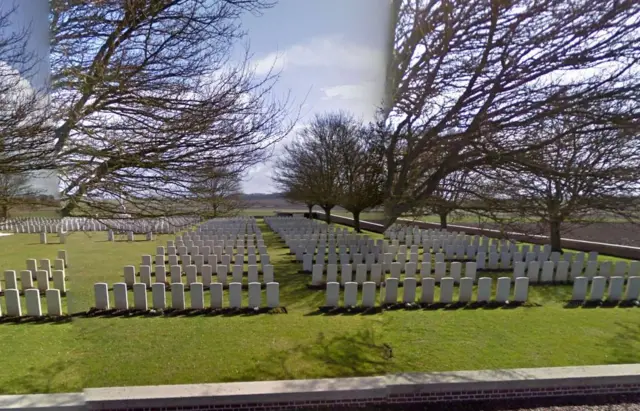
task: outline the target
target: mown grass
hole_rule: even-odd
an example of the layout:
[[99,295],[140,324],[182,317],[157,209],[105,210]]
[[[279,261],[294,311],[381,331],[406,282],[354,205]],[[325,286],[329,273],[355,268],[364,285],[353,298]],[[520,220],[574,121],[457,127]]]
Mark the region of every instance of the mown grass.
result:
[[[358,376],[407,371],[430,371],[623,363],[640,362],[640,308],[563,308],[571,290],[565,286],[536,286],[531,289],[529,306],[512,309],[480,309],[396,310],[373,314],[322,315],[317,308],[324,304],[324,292],[309,289],[310,275],[299,273],[301,265],[294,262],[281,241],[261,222],[261,227],[281,290],[281,304],[287,307],[288,314],[232,315],[228,316],[76,318],[69,324],[0,324],[0,345],[4,369],[0,376],[0,393],[21,393],[73,391],[89,387]],[[164,244],[169,237],[164,235],[152,242],[106,242],[106,233],[91,234],[72,233],[65,245],[39,245],[36,235],[23,234],[0,238],[0,268],[18,270],[25,266],[25,258],[53,258],[58,249],[66,249],[69,256],[68,304],[72,311],[84,311],[93,304],[93,284],[98,281],[122,282],[122,266],[140,263],[141,254],[154,254],[156,245]]]

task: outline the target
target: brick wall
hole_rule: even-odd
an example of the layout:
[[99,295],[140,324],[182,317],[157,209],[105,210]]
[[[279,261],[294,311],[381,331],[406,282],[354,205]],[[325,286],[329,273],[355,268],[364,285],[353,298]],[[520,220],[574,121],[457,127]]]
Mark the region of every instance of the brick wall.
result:
[[640,394],[640,383],[636,384],[619,384],[596,386],[581,386],[561,387],[481,390],[463,391],[452,391],[389,395],[383,398],[330,400],[250,403],[193,405],[172,406],[152,408],[137,407],[133,408],[94,408],[90,406],[89,409],[97,409],[108,411],[196,411],[213,410],[270,411],[282,410],[295,411],[301,410],[326,409],[334,410],[371,407],[382,408],[392,408],[396,406],[415,404],[428,404],[499,400],[500,401],[515,399],[516,400],[544,398],[598,396],[607,395]]

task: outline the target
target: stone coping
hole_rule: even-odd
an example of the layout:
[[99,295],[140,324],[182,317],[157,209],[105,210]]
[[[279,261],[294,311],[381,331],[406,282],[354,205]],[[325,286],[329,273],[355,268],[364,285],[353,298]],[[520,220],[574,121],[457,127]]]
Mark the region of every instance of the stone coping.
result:
[[231,383],[95,388],[85,389],[83,393],[19,395],[0,396],[0,410],[20,409],[35,410],[131,410],[144,409],[250,409],[261,408],[277,409],[280,405],[286,408],[307,406],[312,403],[324,405],[406,403],[485,399],[524,398],[528,397],[599,394],[640,393],[640,364],[590,366],[420,373],[405,373],[374,377],[278,381],[237,382]]
[[86,409],[86,403],[84,393],[63,393],[61,394],[42,394],[20,395],[8,395],[0,396],[0,410],[12,410],[16,409],[27,410],[68,410],[82,410]]

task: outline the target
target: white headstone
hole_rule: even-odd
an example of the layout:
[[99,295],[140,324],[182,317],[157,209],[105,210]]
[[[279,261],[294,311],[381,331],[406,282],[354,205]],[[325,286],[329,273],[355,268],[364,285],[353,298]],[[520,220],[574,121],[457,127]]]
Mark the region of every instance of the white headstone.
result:
[[527,301],[528,297],[528,293],[529,279],[526,277],[519,277],[515,279],[514,301],[523,303]]
[[472,297],[474,281],[470,278],[465,277],[460,280],[459,297],[459,302],[467,303],[471,301]]
[[628,278],[628,282],[624,299],[626,301],[638,300],[640,297],[640,276],[633,276]]
[[57,253],[57,257],[58,259],[62,259],[64,262],[64,264],[65,268],[69,266],[69,264],[66,250],[59,250]]
[[497,279],[496,301],[500,303],[503,303],[509,300],[511,289],[511,277],[501,277]]
[[377,285],[381,283],[382,279],[382,265],[378,263],[379,264],[372,264],[371,269],[371,282],[375,283]]
[[108,291],[108,283],[95,283],[94,286],[95,302],[95,306],[97,309],[106,310],[110,308],[109,296]]
[[607,298],[608,301],[614,301],[616,302],[621,300],[623,296],[624,286],[624,282],[625,280],[623,276],[614,276],[610,278],[610,281]]
[[376,298],[376,283],[372,281],[368,281],[363,283],[362,292],[362,306],[367,308],[371,308],[375,306]]
[[263,283],[266,283],[275,282],[274,273],[274,266],[270,264],[267,264],[263,266]]
[[[6,289],[4,292],[5,301],[6,305],[7,316],[18,317],[22,316],[22,310],[19,291],[16,289]],[[37,292],[37,290],[33,290]]]
[[133,285],[134,307],[137,310],[141,310],[145,311],[148,309],[147,300],[147,291],[146,293],[147,288],[146,284],[142,283],[137,283]]
[[347,282],[351,282],[352,280],[352,265],[350,264],[343,264],[341,267],[341,284],[344,284],[343,285]]
[[279,283],[275,282],[268,282],[266,287],[267,303],[267,308],[275,308],[279,307]]
[[241,308],[242,302],[242,284],[238,282],[233,282],[229,284],[229,306],[232,308]]
[[29,289],[24,292],[26,302],[27,314],[29,316],[34,316],[38,317],[42,316],[42,312],[40,298],[40,292],[36,289]]
[[27,289],[34,288],[33,281],[33,276],[31,271],[28,270],[24,270],[20,272],[20,273],[22,289],[23,291]]
[[250,282],[248,286],[248,304],[249,308],[259,308],[261,304],[261,284],[258,282]]
[[18,289],[16,274],[16,272],[12,270],[6,270],[4,274],[5,276],[5,289],[9,290],[10,289]]
[[580,276],[574,279],[574,283],[572,293],[572,301],[583,301],[586,299],[589,282],[589,278]]
[[467,278],[471,278],[475,283],[477,271],[477,266],[475,262],[466,262],[465,265],[465,277]]
[[160,309],[164,310],[166,307],[166,288],[164,282],[156,282],[158,283],[153,283],[151,287],[152,291],[152,308],[156,309]]
[[314,264],[312,270],[312,277],[311,284],[315,286],[322,284],[323,280],[323,265],[321,264]]
[[591,292],[589,297],[589,301],[600,301],[603,299],[605,291],[607,279],[603,276],[597,276],[593,278],[591,288]]
[[40,243],[43,244],[47,244],[47,236],[46,232],[41,232],[40,235]]
[[325,306],[330,307],[338,307],[339,297],[340,284],[336,282],[328,282],[326,286],[326,297]]
[[171,283],[171,295],[172,307],[173,309],[184,310],[185,308],[185,303],[184,284],[180,283]]
[[367,265],[365,264],[358,264],[356,267],[356,275],[355,282],[359,284],[360,284],[364,283],[367,279]]
[[204,309],[204,288],[203,283],[198,282],[194,282],[190,284],[191,308],[196,309]]
[[435,272],[434,276],[437,283],[438,282],[442,280],[442,279],[446,274],[446,263],[442,262],[437,262],[435,265]]
[[553,281],[553,277],[555,265],[556,264],[552,261],[545,261],[543,264],[542,269],[542,273],[540,281],[543,283],[552,283]]
[[569,263],[570,262],[562,260],[558,262],[556,266],[555,281],[559,283],[564,283],[568,281],[568,277]]
[[440,282],[440,303],[449,304],[453,302],[453,295],[454,279],[450,277],[443,277]]
[[136,270],[135,266],[130,265],[123,267],[124,275],[124,281],[126,285],[131,286],[136,283]]
[[399,281],[395,278],[390,278],[385,281],[384,304],[395,304],[397,301],[398,295],[398,285]]
[[218,282],[224,285],[226,285],[228,280],[228,266],[224,265],[218,265],[217,268],[217,274],[216,272]]
[[60,290],[56,289],[51,289],[46,291],[47,315],[52,316],[62,316],[62,310],[61,297]]
[[402,268],[402,264],[398,262],[395,262],[391,263],[391,274],[390,272],[391,278],[398,279],[399,279],[401,274]]
[[45,291],[49,289],[49,272],[48,272],[44,270],[37,270],[36,273],[37,282],[38,290],[43,291]]
[[344,307],[353,307],[357,305],[357,300],[358,284],[355,282],[346,282],[344,288]]
[[193,265],[188,265],[186,268],[186,277],[187,283],[189,286],[193,283],[197,283],[197,266]]
[[414,303],[416,298],[416,294],[417,280],[414,278],[405,278],[403,282],[403,303]]
[[62,293],[66,293],[65,273],[61,270],[54,270],[52,271],[53,283],[53,288],[58,290]]
[[478,279],[477,296],[477,302],[489,302],[491,298],[492,290],[492,278],[488,277],[482,277]]
[[210,284],[210,302],[211,308],[223,308],[223,284],[218,282]]
[[434,303],[435,289],[435,279],[428,277],[426,278],[422,278],[422,289],[420,302],[423,303],[430,304]]
[[128,310],[128,300],[127,283],[115,283],[113,286],[115,308],[121,310]]
[[528,279],[529,277],[529,282],[532,284],[538,283],[539,281],[540,267],[540,262],[538,261],[532,261],[528,263],[527,274]]

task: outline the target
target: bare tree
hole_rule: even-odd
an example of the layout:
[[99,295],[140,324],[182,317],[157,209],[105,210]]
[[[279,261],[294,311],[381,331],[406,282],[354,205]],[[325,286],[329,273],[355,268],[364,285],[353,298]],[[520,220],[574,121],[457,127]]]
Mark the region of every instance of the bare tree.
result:
[[25,173],[17,173],[15,174],[0,174],[0,218],[7,219],[12,208],[24,205],[35,205],[40,203],[38,196],[43,192],[34,188],[30,185],[31,177]]
[[317,204],[324,210],[327,224],[331,223],[331,211],[340,201],[341,189],[340,180],[342,163],[339,155],[340,141],[344,135],[353,131],[347,127],[349,115],[343,112],[318,115],[305,127],[298,134],[295,140],[284,147],[284,152],[276,162],[274,166],[274,182],[280,188],[282,192],[289,193],[307,204]]
[[[553,250],[562,252],[561,234],[570,232],[571,228],[619,215],[633,222],[637,215],[637,194],[640,187],[640,137],[637,133],[637,128],[606,128],[580,124],[579,119],[571,118],[558,118],[542,122],[537,128],[537,133],[529,136],[534,139],[554,139],[553,143],[537,150],[519,155],[510,162],[482,173],[488,180],[484,197],[494,221],[503,226],[530,233],[534,232],[547,233]],[[521,226],[514,225],[514,221],[519,221]]]
[[454,212],[468,208],[467,202],[471,197],[470,186],[471,182],[469,170],[462,170],[451,173],[442,179],[433,193],[427,200],[423,206],[419,208],[417,213],[414,210],[414,214],[435,214],[439,217],[441,228],[446,229],[448,224],[448,217]]
[[436,191],[441,180],[454,171],[488,165],[498,165],[510,157],[553,143],[553,139],[531,141],[526,134],[516,131],[535,122],[562,114],[579,114],[591,117],[593,123],[624,123],[636,113],[619,111],[613,117],[601,112],[591,113],[590,108],[595,103],[637,101],[639,84],[640,38],[640,3],[634,0],[606,1],[602,0],[549,0],[527,1],[473,0],[406,0],[396,2],[398,12],[393,56],[388,75],[388,96],[380,115],[387,132],[384,141],[386,149],[385,223],[388,227],[401,215],[426,200]]
[[360,215],[363,211],[381,205],[384,199],[382,190],[384,181],[384,164],[380,150],[372,142],[370,135],[375,132],[371,127],[363,126],[352,118],[343,117],[345,132],[338,134],[338,139],[336,155],[341,166],[339,176],[340,193],[338,203],[343,208],[352,213],[356,232],[361,232],[360,225]]
[[221,168],[211,167],[200,171],[191,177],[192,182],[189,189],[191,194],[188,202],[194,210],[194,214],[207,218],[226,217],[238,215],[241,210],[245,208],[241,183],[243,178],[240,172],[227,168]]
[[40,65],[44,63],[35,53],[31,52],[28,43],[31,36],[30,26],[17,30],[12,26],[11,21],[16,12],[16,6],[9,6],[8,2],[0,7],[0,174],[14,176],[18,173],[35,170],[47,169],[53,166],[54,142],[51,114],[47,104],[47,87],[35,87],[27,80],[37,73]]
[[244,36],[238,22],[242,13],[257,13],[273,4],[264,0],[162,0],[158,1],[110,0],[95,2],[51,0],[51,52],[54,105],[60,116],[56,130],[58,165],[64,187],[62,195],[66,203],[62,213],[97,211],[107,215],[120,212],[120,201],[126,201],[128,213],[139,218],[186,213],[179,200],[189,198],[190,176],[207,167],[245,170],[269,157],[272,145],[286,135],[290,129],[286,99],[283,103],[272,99],[272,87],[278,76],[270,74],[263,78],[256,77],[246,55],[240,63],[231,59],[233,48]]

